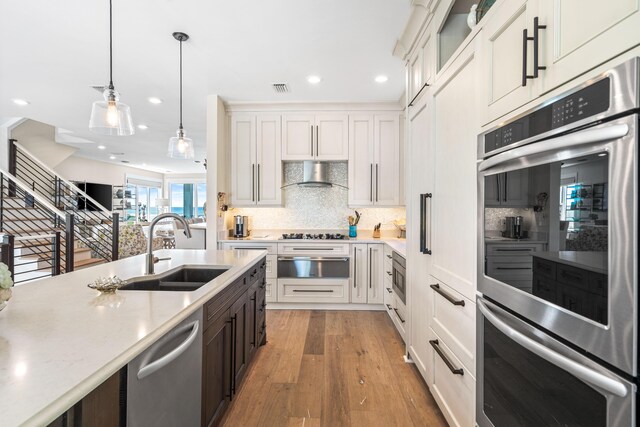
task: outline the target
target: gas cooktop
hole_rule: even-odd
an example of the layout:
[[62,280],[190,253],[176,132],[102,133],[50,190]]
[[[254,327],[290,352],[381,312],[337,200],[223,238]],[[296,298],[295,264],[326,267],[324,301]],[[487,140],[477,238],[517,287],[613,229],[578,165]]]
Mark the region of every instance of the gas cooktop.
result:
[[283,234],[281,238],[283,240],[292,240],[296,239],[309,240],[347,240],[349,236],[339,233],[323,233],[317,234],[291,233]]

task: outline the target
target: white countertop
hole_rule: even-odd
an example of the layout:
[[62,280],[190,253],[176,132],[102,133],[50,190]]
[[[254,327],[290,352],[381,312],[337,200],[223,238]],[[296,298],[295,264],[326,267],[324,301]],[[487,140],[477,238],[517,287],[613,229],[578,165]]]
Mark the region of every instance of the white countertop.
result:
[[158,257],[172,257],[167,261],[161,261],[155,265],[156,274],[186,264],[230,266],[230,270],[194,292],[119,291],[111,295],[102,295],[86,286],[96,278],[117,275],[122,280],[143,275],[145,268],[145,254],[14,287],[12,299],[0,314],[0,424],[4,426],[27,425],[46,425],[69,408],[223,289],[262,257],[266,255],[265,251],[174,250],[155,251]]
[[566,264],[578,268],[604,274],[608,274],[608,263],[607,252],[570,251],[561,251],[557,252],[536,252],[531,255],[558,263]]
[[[358,230],[358,237],[341,240],[331,240],[331,242],[342,243],[378,243],[387,244],[394,250],[406,258],[406,239],[395,237],[398,231],[390,230],[382,231],[382,238],[372,238],[372,230]],[[319,242],[326,243],[328,240],[319,240],[308,239],[294,240],[296,239],[285,240],[281,239],[283,233],[290,233],[290,230],[255,230],[250,237],[244,238],[236,238],[230,237],[220,240],[220,242],[235,243],[245,242],[249,243],[254,242],[274,243],[293,242],[301,242],[308,243]],[[300,230],[296,232],[316,234],[336,231],[314,230]],[[348,231],[340,231],[345,235]]]

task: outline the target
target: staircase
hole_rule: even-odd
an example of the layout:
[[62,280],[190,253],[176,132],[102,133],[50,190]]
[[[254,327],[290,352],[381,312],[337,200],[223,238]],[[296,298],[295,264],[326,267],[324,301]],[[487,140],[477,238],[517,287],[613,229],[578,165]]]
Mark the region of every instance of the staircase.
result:
[[[63,179],[41,161],[33,156],[15,140],[9,140],[9,172],[0,169],[0,233],[4,234],[2,257],[12,254],[12,264],[15,284],[51,275],[56,275],[118,259],[118,214],[113,214],[73,184]],[[83,202],[85,209],[78,209],[79,201]]]

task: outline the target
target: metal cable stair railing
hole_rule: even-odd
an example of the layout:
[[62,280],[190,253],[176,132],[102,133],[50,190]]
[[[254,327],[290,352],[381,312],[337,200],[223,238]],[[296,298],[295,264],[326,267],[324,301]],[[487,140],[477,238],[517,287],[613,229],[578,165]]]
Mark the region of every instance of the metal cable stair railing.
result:
[[66,214],[56,208],[44,198],[36,194],[10,174],[0,169],[0,231],[3,235],[2,244],[2,261],[8,265],[15,283],[27,281],[72,271],[74,266],[73,260],[74,246],[73,213]]
[[51,168],[46,165],[15,140],[9,140],[10,151],[9,158],[9,172],[14,174],[16,178],[31,188],[33,192],[38,194],[50,201],[55,207],[66,214],[73,214],[75,219],[73,223],[75,238],[79,244],[90,249],[96,258],[102,259],[108,262],[118,259],[118,227],[119,219],[117,213],[112,213],[99,203],[75,185],[56,174]]

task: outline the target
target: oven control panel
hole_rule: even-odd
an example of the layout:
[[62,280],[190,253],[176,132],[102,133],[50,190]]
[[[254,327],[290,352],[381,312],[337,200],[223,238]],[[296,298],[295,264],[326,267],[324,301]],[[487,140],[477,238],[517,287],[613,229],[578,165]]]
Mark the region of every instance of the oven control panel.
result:
[[484,140],[484,150],[486,156],[494,151],[518,142],[544,133],[601,113],[609,110],[611,86],[611,79],[607,77],[562,98],[531,113],[521,117],[485,135]]

